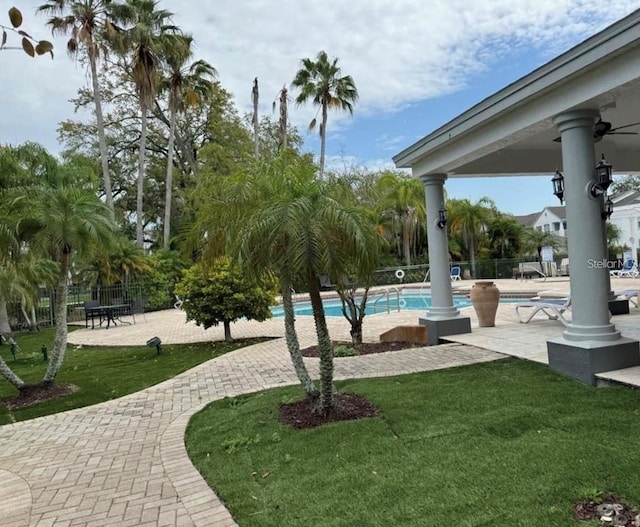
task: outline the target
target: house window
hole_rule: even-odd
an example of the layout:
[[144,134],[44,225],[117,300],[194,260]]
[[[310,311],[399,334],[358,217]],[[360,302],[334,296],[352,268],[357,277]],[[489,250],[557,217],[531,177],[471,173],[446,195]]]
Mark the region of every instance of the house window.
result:
[[640,219],[639,221],[638,219],[637,224],[638,229],[640,229]]
[[566,232],[567,228],[567,223],[565,220],[563,223],[563,228]]
[[538,231],[542,231],[542,226],[537,226],[536,229]]
[[560,222],[554,222],[553,224],[553,228],[554,232],[558,232],[560,229]]
[[550,232],[550,226],[549,224],[545,224],[544,227],[544,232]]

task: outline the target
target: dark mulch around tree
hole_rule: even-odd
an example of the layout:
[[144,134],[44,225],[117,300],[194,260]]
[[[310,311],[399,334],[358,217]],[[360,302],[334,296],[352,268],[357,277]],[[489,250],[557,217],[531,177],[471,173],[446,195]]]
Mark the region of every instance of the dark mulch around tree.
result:
[[[424,347],[427,345],[422,343],[398,342],[366,342],[359,345],[355,346],[349,341],[334,341],[333,343],[334,347],[339,346],[344,346],[357,349],[359,355],[371,354],[402,350],[404,349],[420,347]],[[319,347],[315,345],[300,350],[304,357],[319,357]]]
[[36,384],[34,385],[26,385],[17,396],[1,399],[0,403],[4,404],[8,409],[16,409],[34,405],[52,399],[68,395],[77,391],[79,387],[72,385],[55,385],[57,384],[47,385]]
[[353,420],[369,417],[375,417],[380,414],[379,410],[366,398],[357,394],[337,393],[334,397],[335,407],[329,414],[323,415],[317,411],[318,399],[308,399],[280,406],[280,420],[285,424],[297,429],[303,429],[314,428],[321,425],[338,421]]
[[[635,520],[639,513],[639,511],[631,508],[626,504],[615,494],[607,494],[597,500],[588,500],[574,505],[574,513],[577,520],[585,521],[596,520],[601,520],[604,525],[613,525],[625,527],[637,527],[638,523]],[[609,520],[602,520],[602,516],[610,516]]]

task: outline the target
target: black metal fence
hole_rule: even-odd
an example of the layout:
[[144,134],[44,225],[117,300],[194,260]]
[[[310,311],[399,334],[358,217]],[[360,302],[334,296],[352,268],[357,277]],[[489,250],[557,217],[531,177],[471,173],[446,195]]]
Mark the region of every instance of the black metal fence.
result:
[[[171,291],[166,291],[163,295],[158,295],[153,284],[143,283],[129,283],[105,286],[70,285],[67,303],[67,317],[69,322],[77,322],[85,320],[84,303],[91,300],[97,301],[102,305],[129,304],[139,312],[168,308],[173,306]],[[54,310],[56,295],[55,289],[39,288],[37,302],[33,307],[22,304],[19,298],[10,300],[7,304],[10,325],[13,331],[27,329],[31,326],[46,327],[53,326],[55,322]],[[151,295],[154,301],[149,303]]]

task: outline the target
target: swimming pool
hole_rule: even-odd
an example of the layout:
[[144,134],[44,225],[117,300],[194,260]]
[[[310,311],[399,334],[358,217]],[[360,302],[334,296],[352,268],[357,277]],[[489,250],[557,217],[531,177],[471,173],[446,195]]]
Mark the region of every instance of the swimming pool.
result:
[[[395,295],[390,295],[389,298],[373,295],[367,300],[366,314],[384,313],[391,311],[398,311],[398,303],[401,310],[405,310],[426,311],[431,305],[431,293],[423,292],[418,294],[411,294],[405,293],[401,294],[399,298]],[[325,316],[342,316],[342,308],[340,299],[327,299],[323,301]],[[313,314],[310,302],[296,302],[294,305],[295,314],[303,316]],[[469,307],[473,304],[467,296],[454,295],[453,299],[454,305],[459,308]],[[274,317],[280,317],[285,315],[282,306],[275,306],[270,309]]]

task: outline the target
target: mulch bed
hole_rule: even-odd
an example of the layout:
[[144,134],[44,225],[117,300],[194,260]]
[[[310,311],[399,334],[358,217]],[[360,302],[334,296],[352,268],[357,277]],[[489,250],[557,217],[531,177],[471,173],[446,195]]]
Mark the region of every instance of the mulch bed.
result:
[[369,400],[362,396],[354,394],[340,393],[334,395],[335,408],[325,416],[317,411],[318,399],[307,399],[287,404],[280,405],[280,420],[285,424],[297,429],[308,429],[332,422],[358,419],[377,416],[381,413]]
[[54,385],[45,386],[38,384],[34,385],[26,385],[18,395],[12,397],[1,399],[0,403],[4,404],[8,409],[18,409],[34,405],[51,399],[68,395],[77,391],[78,387],[74,385]]
[[[357,349],[360,355],[380,353],[418,347],[425,347],[427,344],[420,343],[398,342],[366,342],[359,345],[355,346],[349,341],[334,341],[333,346],[340,346],[353,347]],[[319,347],[315,345],[300,350],[304,357],[319,357]]]
[[[636,522],[639,511],[630,507],[626,504],[615,494],[608,494],[596,501],[590,500],[579,503],[574,506],[574,512],[576,519],[582,521],[601,520],[603,525],[607,525],[627,527],[637,527],[640,523]],[[615,506],[617,510],[614,518],[607,520],[602,520],[603,513],[602,504],[607,505]]]

